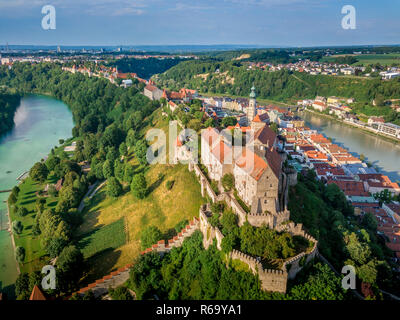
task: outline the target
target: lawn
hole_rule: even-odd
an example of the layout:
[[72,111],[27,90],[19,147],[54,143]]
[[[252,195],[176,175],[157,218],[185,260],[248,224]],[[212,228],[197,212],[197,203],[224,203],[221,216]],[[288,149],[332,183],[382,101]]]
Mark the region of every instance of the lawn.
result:
[[125,225],[124,218],[122,218],[108,225],[94,229],[90,232],[82,236],[77,245],[81,250],[83,254],[85,259],[87,259],[99,253],[109,250],[116,249],[121,246],[123,246],[126,242]]
[[[17,206],[27,208],[29,212],[26,216],[22,217],[18,216],[13,210],[10,210],[11,221],[15,221],[17,220],[21,221],[24,227],[23,231],[21,235],[14,235],[16,246],[20,246],[25,248],[26,254],[25,261],[20,267],[22,272],[31,272],[36,270],[40,270],[47,258],[45,257],[46,253],[41,247],[40,240],[40,236],[34,236],[32,233],[32,228],[35,222],[36,211],[35,210],[36,192],[43,189],[47,183],[55,183],[55,179],[50,179],[43,184],[36,183],[29,177],[19,185],[20,191],[18,197]],[[57,202],[57,198],[47,197],[46,200],[46,207],[50,208],[55,206]]]

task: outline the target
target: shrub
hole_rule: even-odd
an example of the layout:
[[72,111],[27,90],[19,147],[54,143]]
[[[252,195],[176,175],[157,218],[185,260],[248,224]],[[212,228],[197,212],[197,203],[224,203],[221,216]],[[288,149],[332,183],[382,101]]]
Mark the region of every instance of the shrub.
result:
[[25,249],[22,247],[17,247],[16,250],[16,258],[19,263],[23,263],[23,262],[25,259]]
[[113,197],[115,198],[121,195],[122,193],[122,187],[120,183],[115,177],[112,177],[108,179],[107,188],[107,194],[109,197]]
[[28,210],[24,207],[18,207],[18,209],[16,211],[17,215],[21,217],[23,217],[27,215],[28,214]]
[[112,299],[115,300],[133,300],[133,298],[127,287],[121,286],[114,289],[110,288],[109,291],[109,293]]
[[141,238],[141,243],[142,249],[145,249],[150,247],[154,244],[155,244],[160,240],[162,239],[162,234],[160,230],[155,226],[150,226],[148,227],[142,231]]
[[169,190],[171,190],[174,184],[174,180],[170,180],[166,182],[166,188]]
[[225,174],[222,179],[222,185],[225,191],[229,191],[233,189],[234,185],[234,178],[233,174]]
[[131,186],[131,190],[134,196],[140,199],[142,199],[146,197],[147,189],[147,183],[145,177],[143,173],[141,173],[136,175],[135,175],[132,180]]

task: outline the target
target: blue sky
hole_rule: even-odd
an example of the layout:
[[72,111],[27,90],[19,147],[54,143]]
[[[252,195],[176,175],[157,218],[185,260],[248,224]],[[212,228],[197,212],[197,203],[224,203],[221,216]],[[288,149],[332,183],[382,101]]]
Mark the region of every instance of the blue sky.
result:
[[[308,46],[331,45],[376,44],[400,44],[400,1],[394,0],[264,0],[99,0],[0,0],[0,45],[11,44],[60,45],[116,45],[221,44],[246,44],[272,46]],[[357,26],[356,30],[344,30],[341,26],[342,15],[341,10],[344,5],[352,5],[356,8]],[[44,16],[41,12],[42,7],[49,4],[56,8],[56,30],[42,30],[41,21]]]

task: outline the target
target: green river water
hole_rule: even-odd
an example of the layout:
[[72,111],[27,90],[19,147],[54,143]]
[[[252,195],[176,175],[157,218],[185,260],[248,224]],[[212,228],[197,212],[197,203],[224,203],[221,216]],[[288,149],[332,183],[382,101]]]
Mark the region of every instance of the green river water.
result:
[[[15,125],[10,133],[0,138],[0,190],[6,190],[10,189],[18,183],[16,179],[24,172],[29,170],[35,162],[39,161],[46,156],[54,146],[58,144],[59,139],[65,139],[70,137],[73,126],[72,114],[68,107],[63,102],[44,96],[33,95],[22,98],[14,118]],[[8,228],[7,208],[4,200],[8,198],[9,193],[0,193],[0,291],[10,292],[10,289],[18,276],[11,238]]]

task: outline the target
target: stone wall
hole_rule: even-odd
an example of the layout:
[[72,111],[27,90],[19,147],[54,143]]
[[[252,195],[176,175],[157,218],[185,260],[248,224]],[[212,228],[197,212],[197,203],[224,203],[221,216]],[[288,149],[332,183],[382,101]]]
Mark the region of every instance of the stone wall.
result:
[[188,167],[190,172],[191,171],[195,170],[194,171],[199,180],[201,187],[201,193],[204,198],[206,194],[211,198],[211,200],[214,202],[218,201],[217,196],[213,190],[210,183],[207,178],[201,170],[199,166],[197,164],[189,163]]
[[86,293],[91,290],[96,298],[108,292],[109,288],[115,288],[122,285],[124,283],[129,279],[130,268],[134,265],[130,264],[111,273],[103,278],[98,280],[84,288],[80,289],[76,294],[82,296]]
[[175,236],[167,242],[165,240],[161,240],[156,244],[152,245],[152,247],[148,248],[140,253],[143,255],[149,252],[155,251],[161,254],[168,252],[173,248],[182,246],[184,240],[192,235],[195,231],[199,229],[199,219],[195,217],[183,230],[176,236]]
[[[287,232],[294,236],[302,236],[313,243],[313,248],[308,252],[303,252],[285,261],[280,269],[264,269],[261,263],[256,258],[234,249],[229,253],[229,257],[234,260],[237,259],[247,264],[252,272],[259,276],[263,290],[277,292],[285,293],[288,279],[294,279],[299,271],[318,254],[317,243],[318,245],[318,241],[304,231],[302,224],[296,224],[292,222],[287,223],[278,225],[274,228],[279,232]],[[217,228],[212,226],[208,221],[208,217],[211,217],[212,214],[209,209],[209,205],[203,205],[200,209],[199,217],[200,225],[200,230],[203,235],[203,244],[206,249],[212,244],[215,238],[217,241],[217,248],[221,251],[221,242],[224,237],[221,231]]]
[[217,247],[220,251],[221,250],[221,246],[222,240],[224,237],[221,231],[217,228],[212,226],[208,221],[207,215],[211,215],[211,213],[207,205],[203,205],[200,209],[199,216],[199,223],[200,231],[202,232],[203,236],[203,245],[205,249],[208,249],[210,245],[212,245],[215,238],[217,241]]
[[269,291],[285,293],[286,291],[288,275],[286,271],[284,270],[264,269],[261,263],[254,258],[244,253],[237,250],[232,250],[229,256],[232,260],[237,259],[247,264],[252,272],[260,278],[262,289],[266,291]]
[[189,171],[194,171],[199,180],[201,187],[202,196],[204,197],[206,194],[211,198],[212,202],[225,201],[228,205],[238,217],[240,227],[247,221],[253,226],[258,227],[265,225],[271,228],[275,228],[279,225],[289,220],[290,212],[286,209],[282,211],[274,213],[261,213],[263,214],[255,213],[247,213],[242,207],[231,193],[227,192],[221,193],[218,197],[215,193],[211,187],[211,185],[206,177],[197,164],[189,163]]
[[288,270],[289,278],[294,279],[297,274],[302,268],[306,264],[313,259],[318,255],[318,249],[317,247],[318,241],[310,235],[306,233],[303,229],[302,224],[296,224],[292,222],[282,225],[278,229],[279,232],[284,232],[284,231],[289,233],[293,236],[299,236],[303,237],[313,243],[313,246],[310,252],[303,252],[292,258],[286,261],[285,262],[283,267]]

